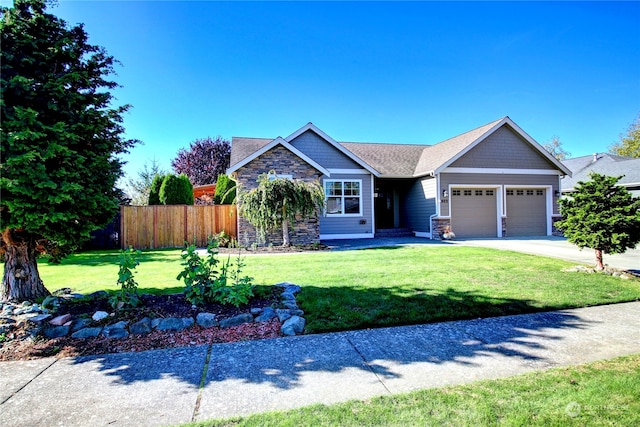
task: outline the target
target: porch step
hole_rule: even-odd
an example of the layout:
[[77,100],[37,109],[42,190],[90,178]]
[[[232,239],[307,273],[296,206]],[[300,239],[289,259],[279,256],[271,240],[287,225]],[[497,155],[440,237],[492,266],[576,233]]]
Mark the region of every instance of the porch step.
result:
[[414,233],[410,229],[406,228],[392,228],[388,229],[377,229],[375,233],[375,238],[383,238],[404,237],[413,237]]

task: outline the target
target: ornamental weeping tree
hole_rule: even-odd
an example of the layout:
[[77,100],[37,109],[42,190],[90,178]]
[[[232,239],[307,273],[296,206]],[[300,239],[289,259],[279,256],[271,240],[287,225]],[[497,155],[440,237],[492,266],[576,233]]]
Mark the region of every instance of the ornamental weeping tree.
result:
[[624,253],[628,248],[634,248],[640,240],[640,198],[634,198],[626,188],[616,185],[621,177],[611,177],[591,172],[589,181],[577,183],[575,190],[568,198],[559,200],[560,210],[563,220],[556,222],[557,229],[562,230],[569,241],[581,248],[587,247],[595,250],[596,262],[596,270],[604,270],[603,253],[610,254]]
[[34,300],[49,294],[38,273],[36,255],[45,252],[58,259],[90,237],[88,233],[110,222],[118,208],[118,191],[114,186],[121,175],[122,162],[116,156],[127,151],[138,141],[125,139],[121,118],[130,106],[111,107],[112,95],[109,91],[119,86],[108,77],[113,73],[115,61],[103,48],[88,43],[88,36],[82,25],[68,27],[66,22],[45,11],[45,0],[15,0],[12,8],[0,7],[1,57],[1,125],[0,229],[2,236],[0,250],[5,259],[4,272],[0,289],[0,300]]
[[258,178],[258,187],[248,191],[240,191],[238,194],[240,214],[256,228],[260,240],[264,241],[267,231],[274,230],[281,228],[283,235],[283,246],[291,246],[289,230],[295,223],[297,216],[304,219],[317,216],[319,211],[324,207],[324,192],[318,182],[310,183],[299,180],[280,178],[272,171],[267,174],[261,174]]

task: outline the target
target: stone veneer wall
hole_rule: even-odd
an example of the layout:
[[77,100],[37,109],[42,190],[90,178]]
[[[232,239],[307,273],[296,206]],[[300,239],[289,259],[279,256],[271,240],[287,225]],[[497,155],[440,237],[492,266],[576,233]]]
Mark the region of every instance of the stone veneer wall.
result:
[[[442,240],[442,235],[446,227],[450,225],[450,218],[432,218],[431,228],[432,232],[432,239],[438,240]],[[454,232],[455,234],[455,229]]]
[[[241,189],[245,191],[258,187],[257,178],[260,174],[273,170],[280,175],[291,175],[293,179],[298,179],[308,182],[319,181],[322,173],[317,170],[285,148],[278,145],[239,169],[234,174]],[[316,217],[305,220],[298,219],[290,232],[291,244],[306,244],[319,242],[319,221]],[[257,231],[253,225],[238,214],[238,241],[241,245],[249,246],[258,241]],[[264,244],[282,245],[283,241],[281,228],[267,233]]]

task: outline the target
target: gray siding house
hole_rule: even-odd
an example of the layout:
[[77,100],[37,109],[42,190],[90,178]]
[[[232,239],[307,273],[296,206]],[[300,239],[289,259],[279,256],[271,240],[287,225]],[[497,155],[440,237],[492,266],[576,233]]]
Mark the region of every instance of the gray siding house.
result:
[[640,197],[640,158],[634,158],[615,155],[607,153],[595,153],[591,156],[585,156],[566,160],[562,163],[572,171],[572,176],[567,176],[562,179],[562,190],[563,194],[569,194],[574,191],[576,184],[581,181],[584,182],[590,180],[589,174],[593,172],[609,176],[623,176],[618,183],[619,186],[623,186],[635,197]]
[[[294,243],[306,243],[320,240],[358,238],[371,238],[383,230],[402,229],[421,237],[441,239],[445,229],[449,226],[458,237],[492,237],[552,235],[554,221],[559,217],[557,201],[560,193],[562,177],[571,175],[570,170],[552,156],[507,116],[485,125],[431,146],[425,145],[338,142],[310,123],[285,138],[233,138],[229,174],[234,176],[243,189],[255,188],[258,175],[274,170],[278,175],[309,181],[319,181],[325,190],[326,207],[317,220],[298,221],[291,238]],[[238,230],[241,243],[255,241],[255,229],[243,219],[239,218]],[[268,240],[276,244],[281,238],[275,232]]]

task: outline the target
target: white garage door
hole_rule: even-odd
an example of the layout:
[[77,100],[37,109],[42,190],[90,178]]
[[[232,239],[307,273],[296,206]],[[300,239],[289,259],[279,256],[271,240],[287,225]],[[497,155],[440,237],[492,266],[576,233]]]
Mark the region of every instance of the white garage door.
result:
[[496,190],[492,189],[458,188],[452,189],[451,202],[451,227],[456,236],[461,238],[470,237],[497,237],[497,215]]
[[526,189],[510,188],[506,190],[506,233],[508,237],[525,236],[542,236],[547,234],[546,205],[546,189]]

